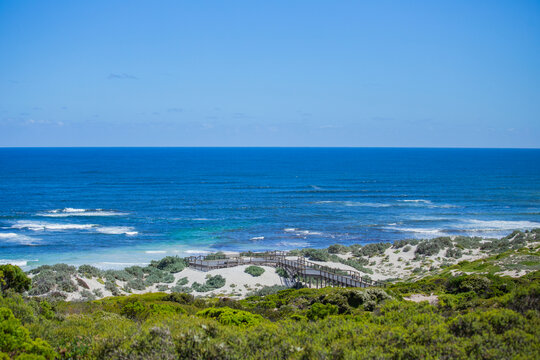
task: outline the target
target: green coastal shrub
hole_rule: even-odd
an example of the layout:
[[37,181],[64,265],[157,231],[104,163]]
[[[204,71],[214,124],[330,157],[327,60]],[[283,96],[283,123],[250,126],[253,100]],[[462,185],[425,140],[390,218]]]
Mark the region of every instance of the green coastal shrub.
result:
[[252,326],[261,323],[263,320],[262,316],[245,311],[240,310],[232,309],[228,307],[221,307],[219,308],[208,308],[204,310],[197,312],[197,316],[216,319],[220,323],[224,325],[247,326]]
[[350,251],[349,247],[345,246],[341,244],[335,244],[330,246],[329,246],[327,250],[329,254],[345,254]]
[[144,290],[146,289],[146,285],[142,279],[138,278],[130,280],[126,283],[126,287],[130,289],[139,290]]
[[306,317],[310,320],[314,320],[323,319],[328,316],[330,315],[334,315],[338,313],[338,306],[330,304],[314,303],[309,309],[306,313]]
[[187,277],[181,277],[183,278],[179,278],[176,284],[177,286],[181,286],[189,284],[187,283],[189,282]]
[[172,293],[163,298],[164,301],[168,301],[175,302],[181,304],[190,304],[195,300],[194,296],[186,293]]
[[255,277],[261,276],[265,271],[265,269],[261,267],[253,265],[249,266],[243,271]]
[[182,271],[188,265],[185,260],[177,256],[167,256],[158,261],[153,261],[149,264],[151,266],[164,271],[171,273],[177,273]]
[[8,264],[6,265],[0,265],[0,293],[4,293],[9,290],[21,293],[25,291],[29,290],[31,283],[31,279],[17,266]]
[[364,256],[371,257],[383,254],[387,248],[391,247],[391,243],[370,243],[357,250],[354,254],[356,256]]
[[98,278],[103,276],[103,271],[102,271],[96,267],[89,265],[81,265],[77,270],[78,273],[83,276],[89,278],[96,277]]
[[56,355],[50,345],[40,338],[32,339],[28,330],[22,326],[20,320],[15,318],[10,309],[1,307],[0,310],[0,354],[4,353],[4,358],[31,359],[54,359]]
[[406,239],[402,240],[395,240],[392,246],[397,249],[407,246],[410,248],[411,245],[416,245],[421,241],[417,239]]
[[204,284],[199,284],[198,282],[194,282],[192,285],[192,289],[198,292],[207,292],[215,290],[224,286],[226,282],[226,279],[220,275],[216,275],[214,276],[209,276]]
[[458,248],[448,248],[446,252],[446,257],[450,257],[453,258],[458,259],[462,257],[462,250]]

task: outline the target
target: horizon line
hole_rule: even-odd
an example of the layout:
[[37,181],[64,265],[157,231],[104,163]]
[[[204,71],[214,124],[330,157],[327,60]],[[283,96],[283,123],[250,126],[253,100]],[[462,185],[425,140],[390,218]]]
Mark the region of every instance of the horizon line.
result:
[[207,148],[224,149],[228,148],[235,149],[250,149],[263,148],[267,149],[272,148],[276,149],[280,148],[287,149],[307,149],[311,148],[316,149],[322,148],[335,149],[489,149],[512,150],[540,150],[540,147],[478,147],[456,146],[439,146],[435,147],[425,146],[4,146],[0,145],[0,149],[49,149],[53,148],[62,149],[94,149],[101,148],[105,149],[110,148],[127,148]]

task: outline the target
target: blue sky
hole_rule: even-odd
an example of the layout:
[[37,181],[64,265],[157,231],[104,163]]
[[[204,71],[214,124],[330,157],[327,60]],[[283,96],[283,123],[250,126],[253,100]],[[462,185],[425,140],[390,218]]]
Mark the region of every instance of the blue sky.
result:
[[438,147],[540,147],[540,1],[134,1],[45,1],[1,0],[0,11],[0,146],[415,146]]

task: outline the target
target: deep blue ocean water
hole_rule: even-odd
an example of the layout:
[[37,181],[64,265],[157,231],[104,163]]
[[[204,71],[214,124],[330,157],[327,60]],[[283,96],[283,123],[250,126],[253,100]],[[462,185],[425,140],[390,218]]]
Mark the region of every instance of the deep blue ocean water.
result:
[[92,264],[104,267],[120,267],[130,264],[139,264],[168,255],[182,255],[220,250],[227,251],[324,247],[336,243],[346,244],[463,234],[494,237],[505,235],[512,230],[540,227],[540,150],[478,149],[318,148],[2,148],[0,152],[0,263],[11,262],[29,267],[49,263]]

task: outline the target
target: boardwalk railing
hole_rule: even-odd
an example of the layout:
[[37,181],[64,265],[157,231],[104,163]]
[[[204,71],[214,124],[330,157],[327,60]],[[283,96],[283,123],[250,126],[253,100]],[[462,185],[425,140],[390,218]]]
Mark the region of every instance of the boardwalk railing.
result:
[[287,252],[275,251],[274,252],[258,253],[250,253],[249,256],[237,256],[231,257],[226,256],[218,259],[207,256],[192,256],[187,258],[190,267],[204,271],[216,269],[233,267],[243,265],[264,265],[283,268],[292,277],[310,287],[338,286],[345,287],[367,287],[374,286],[385,287],[384,283],[372,280],[364,276],[358,271],[333,268],[312,262],[301,256],[294,259],[287,258]]

